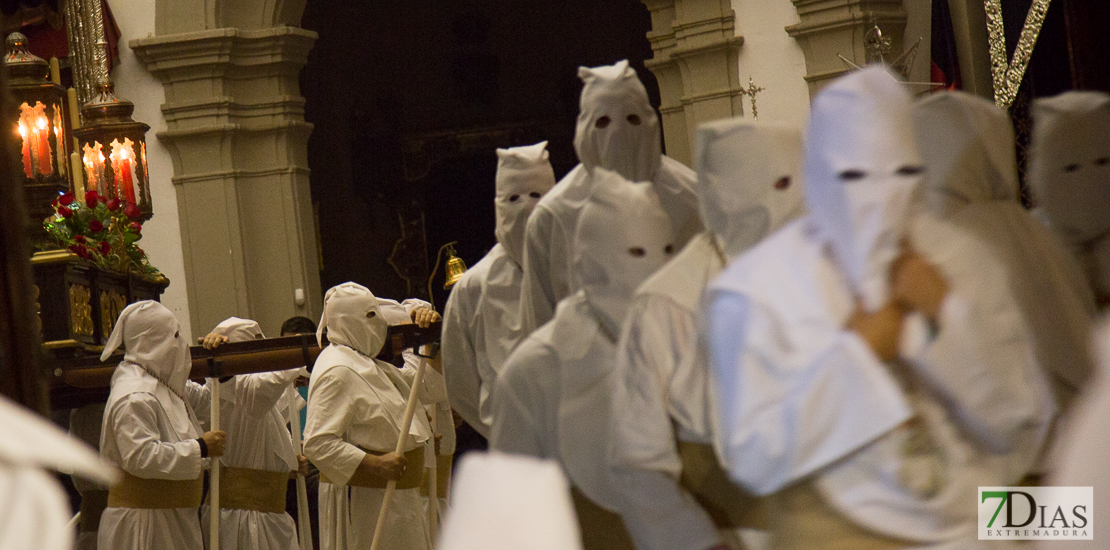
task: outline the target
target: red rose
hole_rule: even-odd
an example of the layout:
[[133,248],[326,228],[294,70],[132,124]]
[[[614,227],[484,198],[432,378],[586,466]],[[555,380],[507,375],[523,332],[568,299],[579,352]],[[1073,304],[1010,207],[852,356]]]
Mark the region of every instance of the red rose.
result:
[[56,212],[64,218],[68,218],[72,216],[72,210],[66,206],[59,206]]
[[133,222],[128,225],[130,230],[136,233],[137,233],[141,232],[142,228],[141,224],[137,222]]
[[118,199],[114,198],[109,198],[106,202],[107,208],[111,211],[116,211],[121,207],[121,203]]
[[141,217],[141,213],[137,205],[133,203],[128,202],[124,209],[124,213],[128,218],[133,220],[137,220]]
[[99,200],[99,195],[94,191],[88,191],[86,194],[85,201],[86,205],[91,209],[96,208],[98,204]]
[[72,193],[67,192],[59,197],[59,202],[62,206],[66,206],[71,205],[75,198]]
[[[89,249],[84,246],[75,246],[75,248],[73,251],[82,259],[88,259],[90,256]],[[72,250],[74,247],[71,247]]]
[[104,230],[104,224],[99,220],[94,219],[89,222],[89,226],[91,231],[95,233],[98,233]]
[[100,241],[98,244],[98,249],[101,255],[108,255],[111,249],[110,244],[105,241]]
[[55,197],[52,202],[52,207],[57,208],[59,205],[59,199],[56,197]]
[[81,244],[85,244],[87,241],[86,237],[82,235],[76,235],[74,238],[75,242]]
[[69,250],[75,253],[79,253],[79,252],[82,247],[77,244],[76,244],[68,246]]

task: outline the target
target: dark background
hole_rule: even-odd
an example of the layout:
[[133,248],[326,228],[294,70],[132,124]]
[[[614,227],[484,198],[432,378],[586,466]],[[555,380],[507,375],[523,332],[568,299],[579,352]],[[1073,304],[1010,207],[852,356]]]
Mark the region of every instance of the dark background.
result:
[[[308,149],[313,201],[317,203],[322,254],[322,288],[353,279],[386,298],[427,297],[427,278],[442,244],[458,240],[457,253],[471,266],[495,244],[493,198],[497,148],[547,141],[556,176],[560,178],[577,163],[572,145],[580,88],[576,67],[609,64],[627,58],[636,69],[658,107],[658,84],[642,62],[653,55],[646,35],[651,25],[648,10],[637,0],[573,0],[551,3],[492,0],[417,2],[407,0],[308,2],[302,25],[320,34],[301,76],[307,120],[315,125]],[[442,265],[434,283],[439,307],[445,302]]]

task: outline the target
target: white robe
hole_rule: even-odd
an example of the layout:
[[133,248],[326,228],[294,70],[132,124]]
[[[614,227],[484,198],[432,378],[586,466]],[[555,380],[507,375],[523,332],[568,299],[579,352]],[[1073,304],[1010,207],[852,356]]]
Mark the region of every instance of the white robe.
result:
[[560,303],[556,317],[520,344],[509,360],[497,381],[493,397],[494,422],[490,443],[492,450],[558,460],[575,487],[597,504],[611,511],[620,512],[621,503],[606,464],[611,413],[612,371],[616,341],[608,339],[581,292]]
[[[315,365],[310,381],[308,414],[305,429],[305,454],[330,482],[321,481],[319,498],[321,547],[328,550],[364,550],[370,547],[385,490],[345,485],[357,469],[365,454],[360,448],[382,453],[394,452],[404,414],[409,385],[399,371],[391,365],[367,358],[344,346],[330,345],[322,352]],[[427,515],[418,488],[395,491],[384,529],[382,547],[392,550],[430,550],[432,546]],[[425,415],[416,414],[402,450],[406,452],[425,445],[432,434]]]
[[[220,461],[223,466],[271,471],[290,472],[298,467],[287,425],[288,420],[281,410],[287,402],[285,396],[298,376],[307,375],[307,370],[301,369],[240,375],[221,385],[221,429],[227,432],[226,450]],[[220,508],[220,549],[227,550],[295,550],[299,547],[294,519],[284,512],[276,513],[247,510]],[[202,508],[202,527],[205,543],[209,540],[210,508],[205,504]]]
[[[573,241],[580,213],[589,200],[595,176],[584,165],[579,164],[542,198],[529,218],[526,231],[520,310],[521,331],[527,335],[553,317],[556,304],[579,289],[571,268],[574,248]],[[696,197],[693,190],[696,174],[683,164],[664,155],[657,169],[651,183],[671,221],[675,236],[675,249],[679,249],[700,230],[700,221],[697,216]]]
[[[201,457],[200,446],[196,440],[201,434],[196,417],[184,434],[174,429],[167,414],[153,393],[135,392],[119,399],[111,409],[106,411],[101,443],[101,454],[105,461],[135,476],[150,479],[187,480],[199,478],[208,460]],[[137,509],[108,507],[103,513],[98,534],[98,549],[103,550],[200,550],[203,546],[198,508],[155,509]],[[187,382],[186,397],[194,410],[201,410],[208,405],[206,392],[198,384]],[[122,369],[141,369],[123,362],[117,369],[117,377]],[[155,391],[168,391],[160,385]]]
[[939,331],[933,335],[921,315],[910,316],[903,331],[902,365],[886,365],[878,360],[859,336],[842,328],[855,307],[847,282],[814,238],[809,216],[784,227],[733,264],[710,286],[710,357],[721,397],[719,401],[727,463],[732,477],[759,495],[771,494],[811,475],[824,499],[849,521],[881,534],[939,548],[947,544],[974,545],[976,530],[975,487],[1016,484],[1035,459],[1054,410],[1051,395],[1033,357],[1032,346],[1007,285],[1005,272],[991,254],[950,226],[923,217],[914,221],[913,246],[941,271],[951,285],[939,317]]
[[442,361],[451,406],[468,424],[485,437],[489,437],[490,416],[487,401],[491,386],[483,384],[484,378],[489,379],[492,372],[485,346],[484,323],[477,313],[481,299],[483,283],[494,259],[494,251],[499,249],[501,245],[496,245],[493,250],[467,271],[451,290],[443,315],[441,347]]
[[704,232],[697,236],[670,262],[644,283],[637,292],[623,328],[617,356],[613,400],[614,422],[609,461],[633,512],[623,516],[638,547],[648,550],[683,548],[709,548],[719,543],[720,537],[711,517],[678,482],[682,467],[676,444],[676,430],[678,439],[699,444],[714,444],[707,364],[698,340],[701,292],[725,265],[710,233]]

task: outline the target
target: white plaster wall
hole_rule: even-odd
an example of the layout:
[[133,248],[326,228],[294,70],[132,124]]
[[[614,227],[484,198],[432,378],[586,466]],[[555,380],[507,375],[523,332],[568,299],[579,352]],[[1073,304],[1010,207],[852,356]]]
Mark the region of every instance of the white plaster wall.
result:
[[[787,34],[785,27],[799,23],[799,18],[796,9],[790,0],[731,0],[736,19],[736,33],[744,37],[744,42],[739,51],[738,61],[740,82],[745,86],[750,76],[757,85],[765,89],[756,96],[760,120],[778,121],[791,123],[803,128],[808,120],[809,102],[809,91],[805,81],[806,69],[804,55],[796,41]],[[751,116],[749,99],[744,97],[745,116]]]
[[155,0],[108,0],[110,7],[122,34],[120,42],[120,64],[112,71],[116,94],[135,103],[134,119],[150,125],[151,129],[147,135],[147,156],[154,215],[144,226],[143,239],[137,244],[147,252],[151,261],[171,282],[160,301],[176,315],[187,342],[192,340],[176,193],[171,180],[173,173],[172,161],[169,152],[157,139],[156,134],[167,129],[160,107],[164,100],[163,85],[148,72],[126,44],[132,39],[153,35],[155,28]]

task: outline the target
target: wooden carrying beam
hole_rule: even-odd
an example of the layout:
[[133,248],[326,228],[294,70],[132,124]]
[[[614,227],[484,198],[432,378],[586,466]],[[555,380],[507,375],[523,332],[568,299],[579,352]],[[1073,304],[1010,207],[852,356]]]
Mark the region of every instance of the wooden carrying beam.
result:
[[[295,369],[305,365],[310,369],[322,350],[313,335],[297,335],[223,344],[212,351],[196,345],[191,347],[192,365],[190,379],[200,382],[206,378]],[[122,353],[116,353],[103,364],[97,356],[82,357],[57,363],[52,380],[51,401],[54,409],[63,409],[87,403],[105,400],[116,365],[122,360]],[[387,338],[387,345],[376,358],[399,366],[403,350],[439,341],[441,324],[437,322],[424,329],[412,324],[390,326]]]

